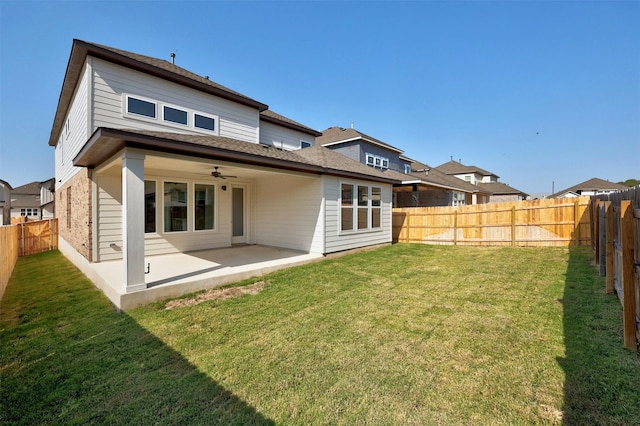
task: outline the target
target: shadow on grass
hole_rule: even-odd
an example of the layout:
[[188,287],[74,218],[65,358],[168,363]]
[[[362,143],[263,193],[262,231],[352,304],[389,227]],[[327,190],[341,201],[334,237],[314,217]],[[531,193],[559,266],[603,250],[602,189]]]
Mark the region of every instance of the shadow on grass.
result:
[[249,424],[268,425],[275,424],[245,402],[198,370],[179,354],[141,327],[129,315],[116,313],[106,298],[57,251],[19,259],[4,296],[0,312],[0,381],[0,423],[5,424],[226,424]]
[[640,358],[638,354],[624,348],[622,337],[622,309],[617,296],[605,294],[605,281],[591,263],[592,253],[587,247],[571,247],[562,302],[566,357],[558,360],[565,373],[564,400],[564,423],[570,425],[600,424],[613,425],[640,424]]

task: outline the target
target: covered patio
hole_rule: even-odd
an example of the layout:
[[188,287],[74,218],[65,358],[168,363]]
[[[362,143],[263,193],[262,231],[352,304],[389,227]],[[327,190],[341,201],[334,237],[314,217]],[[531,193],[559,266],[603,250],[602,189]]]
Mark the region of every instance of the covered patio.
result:
[[90,264],[94,281],[119,309],[126,310],[136,306],[165,298],[176,297],[180,295],[263,275],[276,270],[304,264],[324,258],[322,254],[304,252],[280,248],[256,245],[244,245],[232,247],[145,257],[145,289],[127,293],[123,283],[123,260],[116,260]]

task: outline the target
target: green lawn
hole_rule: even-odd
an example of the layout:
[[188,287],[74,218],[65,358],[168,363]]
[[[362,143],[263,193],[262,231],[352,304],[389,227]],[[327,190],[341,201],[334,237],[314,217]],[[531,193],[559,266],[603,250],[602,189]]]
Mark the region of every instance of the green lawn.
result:
[[166,310],[163,302],[117,314],[104,296],[57,252],[20,258],[0,306],[0,424],[25,424],[310,424],[638,424],[640,420],[640,356],[623,348],[621,308],[617,297],[604,294],[604,281],[590,264],[590,252],[582,249],[544,248],[481,248],[401,244],[273,273],[265,277],[261,293]]

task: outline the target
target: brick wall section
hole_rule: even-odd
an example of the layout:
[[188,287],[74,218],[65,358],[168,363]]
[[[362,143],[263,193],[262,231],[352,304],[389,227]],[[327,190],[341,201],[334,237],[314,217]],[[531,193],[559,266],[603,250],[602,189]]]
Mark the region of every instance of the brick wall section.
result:
[[91,170],[83,168],[61,187],[57,187],[55,192],[56,202],[56,213],[59,220],[59,235],[79,253],[88,260],[92,262],[92,197]]

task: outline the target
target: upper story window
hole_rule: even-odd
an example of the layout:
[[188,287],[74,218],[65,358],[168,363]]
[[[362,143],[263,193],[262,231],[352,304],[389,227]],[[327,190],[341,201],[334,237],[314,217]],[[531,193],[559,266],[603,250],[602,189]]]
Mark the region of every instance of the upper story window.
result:
[[127,99],[127,113],[132,114],[140,115],[146,117],[153,118],[155,119],[157,117],[156,104],[152,102],[128,96]]
[[366,164],[377,168],[386,169],[389,167],[389,160],[388,158],[369,153],[366,153]]
[[187,111],[182,110],[165,105],[163,108],[163,120],[179,124],[186,125],[188,124],[188,115]]
[[217,133],[217,126],[218,117],[214,115],[192,110],[188,108],[167,104],[163,102],[125,94],[125,117],[146,120],[157,120],[160,118],[163,124],[173,127],[188,127],[198,132],[207,133]]
[[194,127],[207,130],[214,131],[215,131],[215,120],[214,118],[195,113],[194,116]]
[[404,167],[404,173],[406,174],[410,174],[412,170],[410,164],[405,164]]
[[309,142],[300,140],[300,147],[303,148],[307,148],[312,146],[313,145]]

